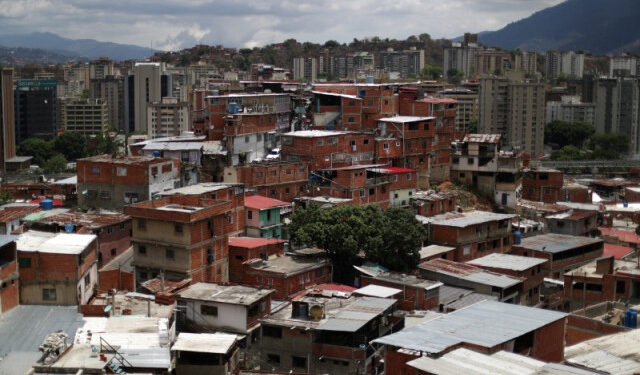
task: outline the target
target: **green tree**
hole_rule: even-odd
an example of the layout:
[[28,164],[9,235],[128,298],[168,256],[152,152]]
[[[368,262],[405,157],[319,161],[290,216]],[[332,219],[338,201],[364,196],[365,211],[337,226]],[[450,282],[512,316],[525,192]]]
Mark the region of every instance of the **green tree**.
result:
[[608,134],[596,134],[591,137],[590,142],[590,147],[593,151],[592,159],[619,159],[629,151],[629,139],[627,135],[619,133],[610,133]]
[[568,145],[563,147],[559,150],[552,152],[551,157],[552,160],[565,161],[580,160],[585,159],[589,155],[583,155],[580,150],[576,147],[572,145]]
[[456,70],[457,69],[449,69],[447,72],[447,78],[450,83],[452,83],[457,84],[461,82],[464,77],[464,73]]
[[119,140],[114,137],[107,134],[99,133],[94,137],[95,146],[91,153],[92,155],[109,154],[115,154],[119,153],[120,149],[123,145]]
[[66,158],[61,154],[55,154],[52,158],[48,159],[44,164],[43,168],[46,173],[58,173],[66,171],[67,162]]
[[53,145],[53,141],[47,141],[40,138],[27,138],[20,143],[18,147],[17,154],[23,156],[33,156],[32,164],[43,166],[44,163],[54,155]]
[[568,145],[572,145],[579,148],[583,146],[586,140],[590,138],[595,132],[593,125],[583,122],[572,123],[561,121],[553,121],[545,126],[545,144],[556,144],[561,148]]
[[426,64],[428,65],[425,65],[421,73],[423,78],[429,79],[433,79],[434,80],[440,78],[440,77],[442,73],[442,68],[437,66]]
[[351,284],[353,280],[354,272],[352,267],[356,262],[358,256],[362,251],[366,258],[391,269],[405,272],[414,268],[418,261],[418,251],[427,234],[410,211],[402,209],[391,209],[385,212],[373,205],[361,206],[346,205],[328,209],[323,209],[311,204],[308,208],[295,210],[289,229],[292,241],[296,245],[315,246],[324,249],[334,265],[334,280]]
[[12,192],[8,191],[6,192],[0,192],[0,205],[3,205],[14,201],[13,195]]
[[477,119],[473,119],[469,124],[466,130],[466,133],[473,134],[477,133],[478,125],[478,121]]
[[73,132],[64,132],[54,140],[53,147],[55,151],[65,156],[66,160],[74,160],[86,157],[88,153],[87,150],[87,140],[81,133]]

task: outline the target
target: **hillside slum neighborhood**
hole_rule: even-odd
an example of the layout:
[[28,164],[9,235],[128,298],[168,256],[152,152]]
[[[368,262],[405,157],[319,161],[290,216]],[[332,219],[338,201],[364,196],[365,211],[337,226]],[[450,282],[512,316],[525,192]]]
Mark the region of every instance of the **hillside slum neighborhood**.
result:
[[[191,131],[160,137],[130,137],[121,152],[77,159],[75,174],[56,178],[18,174],[1,182],[0,191],[11,195],[12,201],[0,207],[0,374],[379,374],[402,375],[497,374],[593,374],[630,375],[640,373],[640,333],[637,329],[640,300],[640,171],[632,168],[616,175],[579,173],[549,167],[532,153],[507,146],[501,134],[471,134],[457,121],[458,101],[440,95],[428,84],[317,83],[309,91],[287,81],[265,83],[251,81],[234,91],[194,92],[194,99],[205,109]],[[356,276],[351,283],[336,282],[335,267],[324,248],[290,242],[292,215],[311,206],[328,211],[347,205],[373,205],[385,210],[397,207],[408,209],[426,234],[416,269],[395,272],[362,256],[349,265]]]

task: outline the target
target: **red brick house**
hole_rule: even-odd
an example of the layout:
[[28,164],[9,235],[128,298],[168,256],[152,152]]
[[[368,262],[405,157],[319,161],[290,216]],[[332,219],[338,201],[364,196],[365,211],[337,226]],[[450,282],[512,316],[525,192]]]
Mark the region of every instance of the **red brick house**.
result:
[[463,262],[493,253],[504,253],[510,250],[512,242],[512,219],[516,215],[508,214],[502,214],[480,211],[469,211],[460,213],[454,212],[428,217],[417,217],[427,227],[429,234],[429,243],[457,248],[453,260]]
[[255,190],[256,194],[288,202],[292,202],[294,198],[305,194],[309,173],[308,164],[304,162],[292,162],[267,161],[263,162],[254,162],[248,165],[228,168],[226,168],[224,177],[226,182],[236,182],[244,184],[249,189]]
[[329,196],[346,199],[351,199],[354,205],[374,204],[386,209],[389,205],[390,201],[391,176],[387,174],[381,174],[374,172],[381,165],[355,165],[344,167],[338,167],[320,170],[313,172],[310,179],[310,195],[317,196]]
[[244,268],[242,284],[251,286],[272,289],[276,289],[272,297],[276,299],[286,299],[290,296],[300,291],[308,288],[314,285],[331,282],[332,278],[332,267],[328,260],[304,257],[283,255],[278,257],[272,257],[268,260],[260,259],[250,259],[244,262],[245,268]]
[[19,277],[17,263],[16,236],[6,235],[0,236],[0,280],[1,284],[0,293],[0,316],[19,304]]
[[231,219],[234,206],[228,201],[203,199],[198,196],[175,195],[160,199],[133,204],[125,207],[125,213],[133,218],[133,234],[131,240],[135,250],[134,261],[138,283],[163,275],[170,280],[178,280],[190,278],[195,282],[205,281],[212,282],[228,282],[228,235],[234,227]]
[[244,278],[245,262],[251,259],[268,259],[273,256],[279,256],[284,255],[284,245],[287,241],[273,238],[236,237],[229,237],[229,268],[230,274],[229,281],[235,283],[242,283]]
[[526,200],[549,203],[555,203],[563,200],[563,196],[562,192],[563,186],[563,174],[561,171],[545,168],[531,168],[523,172],[522,187],[522,198]]

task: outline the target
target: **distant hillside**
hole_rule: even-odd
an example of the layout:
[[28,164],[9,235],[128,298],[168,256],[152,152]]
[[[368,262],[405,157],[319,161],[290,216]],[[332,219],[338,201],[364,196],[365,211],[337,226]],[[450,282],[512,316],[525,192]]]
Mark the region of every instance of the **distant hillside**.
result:
[[69,54],[62,54],[41,49],[14,47],[8,47],[0,46],[0,65],[18,66],[30,64],[59,64],[66,63],[70,61],[79,61],[84,60],[76,56]]
[[637,20],[640,15],[640,0],[568,0],[563,3],[537,12],[525,19],[510,24],[498,31],[480,34],[479,40],[483,45],[500,47],[506,49],[518,49],[542,52],[553,49],[562,50],[584,50],[596,54],[602,54],[628,51],[640,54],[640,29]]
[[112,43],[113,42],[102,42],[91,39],[72,39],[64,38],[52,33],[32,33],[26,34],[0,35],[0,45],[11,47],[18,47],[43,49],[60,54],[84,57],[88,59],[93,59],[101,57],[108,57],[115,60],[140,59],[147,58],[155,52],[148,48],[132,45]]

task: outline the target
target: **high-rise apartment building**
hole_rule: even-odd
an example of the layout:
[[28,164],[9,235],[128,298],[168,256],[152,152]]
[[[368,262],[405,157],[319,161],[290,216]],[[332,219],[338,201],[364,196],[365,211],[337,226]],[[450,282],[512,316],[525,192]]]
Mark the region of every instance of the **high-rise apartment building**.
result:
[[100,58],[89,63],[89,80],[100,79],[104,79],[115,74],[115,70],[113,61],[107,58]]
[[105,101],[107,106],[108,122],[110,128],[127,131],[125,124],[125,77],[121,76],[108,76],[104,78],[92,79],[90,85],[90,98],[102,99]]
[[583,103],[579,96],[570,96],[566,95],[561,97],[561,101],[551,101],[546,103],[546,124],[555,121],[563,121],[572,123],[577,122],[585,122],[595,126],[595,103]]
[[514,59],[514,71],[525,73],[523,74],[534,76],[537,72],[537,54],[534,52],[516,52]]
[[640,133],[638,128],[640,121],[640,80],[633,78],[601,78],[596,80],[594,85],[595,117],[595,123],[596,133],[602,134],[619,133],[627,135],[630,141],[630,153],[635,156],[640,155]]
[[161,102],[162,94],[162,75],[164,68],[162,63],[150,62],[136,62],[133,69],[134,83],[133,91],[134,91],[133,109],[134,115],[134,124],[133,129],[136,131],[146,131],[146,127],[148,123],[148,103]]
[[610,58],[610,62],[609,77],[633,77],[637,75],[638,71],[638,59],[634,56],[623,55],[621,56],[614,56]]
[[15,119],[15,128],[16,142],[19,143],[23,140],[30,137],[36,137],[48,139],[52,138],[57,135],[57,108],[56,104],[57,96],[57,82],[54,80],[18,80],[14,91]]
[[424,65],[424,50],[419,50],[413,47],[409,50],[403,51],[394,51],[391,47],[385,51],[380,52],[380,68],[389,73],[397,72],[401,78],[406,78],[420,74]]
[[108,116],[108,108],[105,100],[97,98],[88,99],[80,98],[64,98],[59,101],[60,111],[60,115],[59,120],[61,128],[65,131],[77,132],[86,135],[93,135],[103,133],[109,129]]
[[448,76],[448,72],[454,70],[458,72],[462,72],[465,77],[468,77],[474,74],[474,65],[476,52],[481,49],[478,45],[477,40],[477,34],[466,33],[463,42],[453,43],[452,46],[444,49],[444,55],[443,74],[445,78]]
[[183,132],[189,130],[189,116],[190,112],[189,107],[189,103],[185,101],[180,101],[176,98],[168,97],[164,97],[160,102],[148,103],[147,124],[147,133],[150,138],[175,136],[179,135]]
[[546,75],[548,79],[558,77],[562,75],[569,77],[582,78],[584,70],[584,54],[571,51],[547,51],[546,58]]
[[0,171],[6,171],[6,161],[16,156],[15,124],[14,113],[13,73],[13,69],[5,68],[0,71],[0,123],[1,127],[0,140]]
[[308,57],[302,57],[298,58],[293,58],[293,80],[299,80],[304,79],[312,82],[317,80],[318,67],[316,58]]
[[479,133],[502,134],[505,144],[513,147],[518,151],[528,152],[532,156],[541,156],[543,152],[545,113],[545,104],[544,100],[545,92],[543,83],[531,82],[523,79],[521,74],[509,74],[505,77],[486,76],[481,79],[479,94],[479,123],[478,127]]

